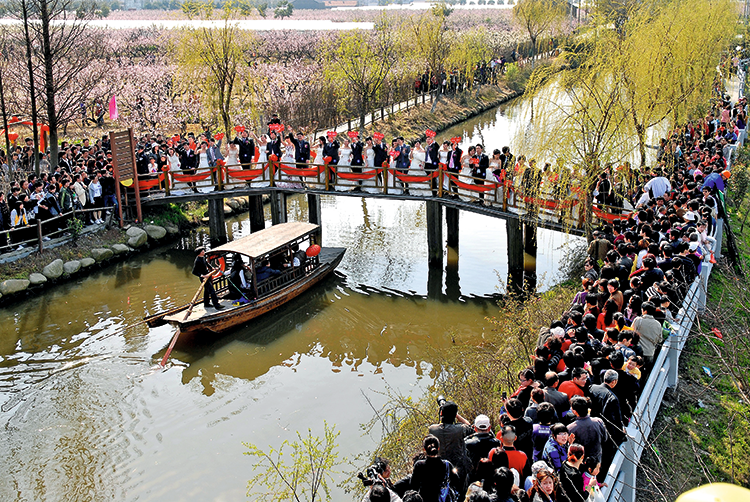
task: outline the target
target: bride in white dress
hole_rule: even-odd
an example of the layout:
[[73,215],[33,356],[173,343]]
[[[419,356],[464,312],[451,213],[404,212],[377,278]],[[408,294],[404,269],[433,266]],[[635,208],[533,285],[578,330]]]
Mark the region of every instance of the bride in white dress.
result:
[[[284,143],[282,149],[282,156],[280,160],[284,167],[293,168],[297,168],[295,161],[295,147],[292,141],[292,136],[284,138]],[[285,181],[295,181],[298,179],[302,182],[302,178],[285,174],[282,171],[281,175],[281,179]],[[299,187],[299,183],[289,183],[290,186]]]
[[[257,163],[252,166],[255,169],[267,168],[267,148],[268,138],[264,133],[259,137],[252,133],[251,133],[257,143],[256,149],[257,147],[258,156]],[[257,178],[257,180],[264,179],[267,181],[260,181],[257,183],[253,183],[253,186],[262,187],[269,186],[270,184],[269,179],[271,175],[271,171],[267,169],[262,178]]]
[[[408,174],[412,176],[421,176],[426,174],[424,168],[426,157],[426,153],[420,141],[416,141],[413,148],[411,150],[410,156],[411,162]],[[427,195],[422,193],[423,183],[411,185],[415,188],[420,189],[418,193],[413,193],[413,195]],[[426,188],[430,188],[429,182],[427,182]]]
[[[209,164],[206,142],[202,142],[199,151],[199,163],[198,168],[196,171],[196,175],[202,175],[210,172],[211,168]],[[206,193],[213,190],[213,183],[212,176],[210,176],[204,180],[196,182],[196,188],[201,192]]]
[[232,143],[228,144],[228,151],[226,161],[226,165],[232,169],[240,169],[239,152],[239,145]]

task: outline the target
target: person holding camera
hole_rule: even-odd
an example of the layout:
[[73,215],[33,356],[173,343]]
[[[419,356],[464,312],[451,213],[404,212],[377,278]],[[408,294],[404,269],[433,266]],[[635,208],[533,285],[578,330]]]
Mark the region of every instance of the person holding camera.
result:
[[358,476],[362,481],[364,485],[371,487],[362,500],[362,502],[401,502],[402,500],[395,491],[394,486],[390,478],[391,474],[390,464],[388,460],[377,457],[371,466],[366,469],[367,476],[360,473]]
[[458,405],[439,396],[438,398],[440,423],[429,426],[428,433],[439,440],[439,453],[440,457],[451,462],[456,469],[460,483],[456,486],[458,493],[464,493],[466,486],[466,478],[472,467],[465,443],[465,438],[474,432],[470,423],[465,418],[458,414]]

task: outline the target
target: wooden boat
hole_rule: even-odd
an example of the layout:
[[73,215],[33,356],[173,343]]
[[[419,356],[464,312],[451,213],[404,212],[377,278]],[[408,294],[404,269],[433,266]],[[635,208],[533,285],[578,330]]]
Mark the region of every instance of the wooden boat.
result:
[[[345,252],[345,248],[321,247],[319,254],[307,257],[305,263],[295,267],[293,259],[295,249],[305,249],[320,241],[320,227],[314,224],[299,222],[276,225],[206,252],[206,258],[210,266],[227,271],[239,254],[246,266],[246,276],[251,287],[242,294],[239,300],[231,299],[230,288],[234,287],[224,275],[212,281],[223,309],[205,308],[201,298],[187,317],[188,304],[144,318],[148,325],[153,327],[167,322],[177,327],[183,335],[205,332],[221,333],[239,326],[282,305],[303,293],[320,282],[338,266]],[[256,272],[269,260],[273,262],[285,261],[290,266],[280,269],[282,274],[258,281]]]

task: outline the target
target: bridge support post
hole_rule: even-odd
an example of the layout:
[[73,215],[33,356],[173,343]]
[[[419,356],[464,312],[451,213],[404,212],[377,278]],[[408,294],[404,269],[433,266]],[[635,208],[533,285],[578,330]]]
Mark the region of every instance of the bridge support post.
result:
[[447,246],[450,247],[457,248],[459,244],[459,208],[446,206],[445,209],[445,215],[447,231]]
[[227,235],[224,214],[224,199],[221,198],[208,199],[209,229],[210,240],[214,243],[227,243]]
[[308,202],[309,222],[318,225],[322,225],[322,219],[321,200],[319,194],[308,194],[307,196]]
[[428,263],[430,267],[442,267],[443,259],[442,218],[442,206],[439,201],[434,201],[426,200],[427,220],[428,259]]
[[262,195],[250,195],[248,198],[249,217],[251,233],[265,229],[265,221],[263,204]]
[[447,252],[446,274],[445,285],[446,297],[450,300],[458,301],[461,295],[459,275],[458,251],[453,247],[448,247]]
[[271,206],[272,224],[274,225],[287,222],[287,201],[285,193],[278,191],[272,191],[270,195],[271,199]]
[[506,221],[506,230],[508,253],[508,279],[507,283],[508,291],[520,294],[522,291],[524,268],[524,247],[523,230],[520,220],[516,218],[511,218]]
[[524,223],[524,281],[527,292],[531,293],[535,291],[537,279],[536,272],[537,244],[537,226],[533,224]]

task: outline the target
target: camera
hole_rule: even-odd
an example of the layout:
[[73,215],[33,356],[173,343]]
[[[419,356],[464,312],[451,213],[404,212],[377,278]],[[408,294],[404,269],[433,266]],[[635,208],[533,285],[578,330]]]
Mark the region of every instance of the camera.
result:
[[447,401],[445,397],[443,395],[439,395],[436,400],[437,400],[437,404],[442,407]]
[[358,472],[357,477],[362,480],[363,486],[369,486],[382,483],[380,476],[386,471],[386,463],[382,461],[379,457],[376,457],[372,465],[371,465],[365,470],[365,474]]

